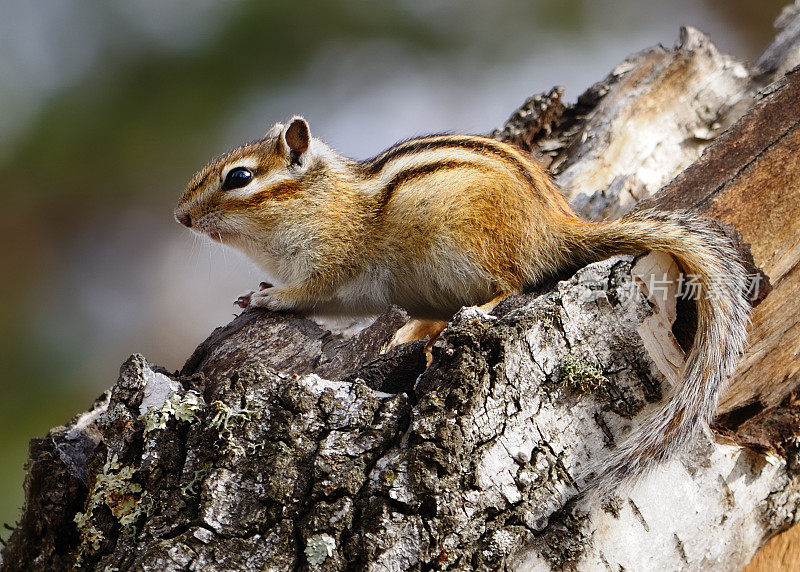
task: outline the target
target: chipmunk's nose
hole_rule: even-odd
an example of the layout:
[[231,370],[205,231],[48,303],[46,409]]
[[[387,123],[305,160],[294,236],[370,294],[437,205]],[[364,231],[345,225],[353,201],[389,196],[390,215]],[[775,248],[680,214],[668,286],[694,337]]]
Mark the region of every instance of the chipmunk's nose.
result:
[[184,212],[177,212],[175,215],[176,220],[188,228],[191,228],[192,224],[191,218],[189,214]]

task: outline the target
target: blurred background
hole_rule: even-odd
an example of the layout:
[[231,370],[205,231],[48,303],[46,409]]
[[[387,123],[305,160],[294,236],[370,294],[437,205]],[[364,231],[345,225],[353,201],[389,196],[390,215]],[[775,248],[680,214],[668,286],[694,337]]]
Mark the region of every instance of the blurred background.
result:
[[23,468],[29,439],[69,420],[115,381],[120,363],[135,351],[174,371],[213,329],[234,317],[233,299],[259,282],[260,273],[238,254],[194,238],[172,219],[172,209],[186,182],[207,160],[238,143],[260,137],[271,124],[299,112],[308,118],[313,132],[344,154],[365,159],[404,137],[435,131],[486,132],[501,124],[528,95],[564,84],[570,102],[629,54],[655,44],[675,45],[680,25],[692,25],[708,33],[721,50],[753,62],[773,36],[772,24],[785,0],[601,0],[383,1],[327,0],[288,2],[233,0],[0,0],[0,267],[3,271],[0,301],[0,523],[15,524],[22,501]]

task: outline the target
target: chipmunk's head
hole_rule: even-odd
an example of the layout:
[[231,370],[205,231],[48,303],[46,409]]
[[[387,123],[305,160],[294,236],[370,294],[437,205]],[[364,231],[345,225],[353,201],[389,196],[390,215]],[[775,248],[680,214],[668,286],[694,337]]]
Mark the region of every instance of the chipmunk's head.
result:
[[297,210],[292,204],[307,200],[307,177],[312,175],[317,179],[325,158],[332,153],[322,142],[311,137],[308,123],[301,117],[294,117],[288,123],[274,125],[262,139],[239,147],[214,160],[196,174],[189,184],[174,213],[176,220],[197,233],[207,235],[214,240],[246,249],[252,242],[263,242],[265,235],[275,223],[283,221]]

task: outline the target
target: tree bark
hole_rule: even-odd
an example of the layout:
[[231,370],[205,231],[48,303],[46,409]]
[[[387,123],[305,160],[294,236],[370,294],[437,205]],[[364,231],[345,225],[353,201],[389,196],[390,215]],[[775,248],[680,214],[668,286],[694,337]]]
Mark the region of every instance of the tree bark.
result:
[[718,52],[703,34],[686,28],[676,49],[651,48],[629,58],[571,105],[563,103],[559,89],[531,98],[493,135],[525,147],[547,164],[586,217],[618,216],[642,199],[659,209],[690,208],[734,226],[742,235],[742,253],[752,252],[753,274],[760,281],[749,346],[723,400],[717,422],[690,449],[608,499],[575,498],[575,477],[660,406],[681,367],[693,313],[673,296],[656,296],[653,283],[670,289],[680,271],[667,256],[618,257],[588,266],[557,285],[504,300],[490,315],[477,308],[462,308],[433,347],[433,363],[426,365],[423,341],[406,344],[382,355],[381,349],[408,317],[392,307],[366,329],[347,339],[303,317],[249,309],[200,345],[180,372],[169,373],[135,354],[123,364],[118,382],[85,413],[31,443],[23,518],[2,551],[2,569],[96,569],[221,570],[248,569],[484,570],[742,568],[768,539],[800,519],[800,406],[795,396],[800,372],[800,72],[791,66],[798,58],[797,11],[784,16],[784,30],[752,69]]

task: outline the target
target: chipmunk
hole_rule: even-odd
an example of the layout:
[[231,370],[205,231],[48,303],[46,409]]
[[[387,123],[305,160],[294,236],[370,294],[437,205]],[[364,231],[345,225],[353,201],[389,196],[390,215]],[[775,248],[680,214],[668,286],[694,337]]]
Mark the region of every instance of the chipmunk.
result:
[[328,314],[371,315],[395,303],[419,320],[447,320],[463,306],[493,303],[555,275],[618,254],[635,254],[650,250],[670,253],[686,273],[700,276],[703,294],[697,299],[698,328],[681,377],[665,407],[601,461],[587,485],[607,491],[632,476],[639,475],[690,442],[704,422],[712,420],[721,387],[730,376],[745,345],[750,305],[745,294],[746,274],[731,243],[706,220],[686,212],[640,212],[607,222],[587,222],[576,214],[545,171],[520,149],[490,138],[464,135],[434,135],[404,140],[365,162],[345,158],[311,135],[307,121],[296,116],[285,124],[276,124],[262,139],[239,147],[211,162],[192,179],[175,212],[176,219],[191,230],[244,251],[279,283],[245,295],[236,302],[243,306]]

